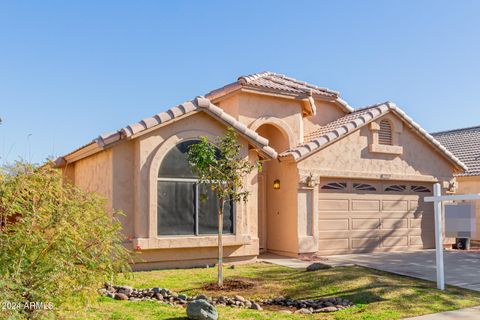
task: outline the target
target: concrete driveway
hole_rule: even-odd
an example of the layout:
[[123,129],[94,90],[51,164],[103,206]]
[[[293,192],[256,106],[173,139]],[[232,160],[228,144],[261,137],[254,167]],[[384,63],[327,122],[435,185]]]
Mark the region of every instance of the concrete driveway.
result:
[[[436,281],[435,258],[435,250],[423,250],[421,251],[399,252],[377,253],[371,253],[331,256],[328,256],[325,262],[334,265],[354,264],[389,272],[427,280]],[[480,291],[480,252],[444,251],[445,276],[446,284],[452,285],[473,290]]]

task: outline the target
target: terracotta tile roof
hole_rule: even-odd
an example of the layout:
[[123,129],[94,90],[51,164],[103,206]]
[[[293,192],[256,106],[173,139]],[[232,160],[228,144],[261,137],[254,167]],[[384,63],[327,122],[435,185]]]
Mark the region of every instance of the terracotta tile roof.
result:
[[241,84],[251,86],[288,92],[299,94],[305,94],[307,95],[314,94],[333,97],[338,97],[340,93],[328,89],[319,87],[284,75],[271,72],[264,72],[240,77],[237,79]]
[[417,124],[392,102],[387,102],[365,107],[364,107],[342,117],[307,135],[308,139],[306,143],[290,150],[288,150],[279,155],[279,159],[288,158],[298,161],[306,157],[315,152],[320,150],[362,127],[388,112],[394,112],[400,117],[409,125],[420,133],[425,139],[428,142],[458,167],[464,170],[467,169],[465,165],[426,131]]
[[346,102],[339,97],[339,92],[324,88],[280,74],[268,71],[239,77],[236,82],[230,84],[218,89],[212,91],[206,94],[206,97],[213,100],[225,94],[240,88],[245,88],[285,94],[304,97],[314,96],[326,98],[336,102],[349,112],[354,110]]
[[461,176],[480,176],[480,126],[472,127],[459,129],[440,132],[432,133],[435,138],[450,151],[463,162],[465,163],[468,168],[466,172],[458,175]]
[[143,133],[148,130],[164,124],[184,115],[196,112],[205,112],[214,118],[236,129],[239,134],[258,147],[258,151],[271,158],[277,158],[277,153],[272,147],[268,146],[269,141],[254,131],[248,128],[243,124],[205,98],[201,96],[186,102],[150,117],[129,125],[116,131],[102,134],[90,143],[56,160],[57,164],[61,167],[65,162],[65,158],[74,153],[79,151],[84,148],[89,147],[95,144],[99,147],[99,151],[117,142],[128,139]]
[[[378,104],[376,105],[368,106],[356,110],[351,113],[344,116],[327,124],[316,130],[305,135],[305,141],[309,142],[313,140],[322,136],[327,133],[343,126],[357,119],[364,119],[366,114],[367,116],[370,114],[373,116],[377,116],[386,112],[389,109],[383,104]],[[357,121],[359,124],[361,123]]]

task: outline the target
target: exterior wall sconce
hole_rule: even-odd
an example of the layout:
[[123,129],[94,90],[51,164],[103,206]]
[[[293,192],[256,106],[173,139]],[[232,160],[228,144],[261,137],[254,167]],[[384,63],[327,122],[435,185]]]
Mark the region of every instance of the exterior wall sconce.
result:
[[278,179],[274,180],[273,185],[273,189],[278,190],[280,189],[280,181],[281,180]]
[[314,187],[315,187],[315,181],[313,177],[313,174],[309,173],[311,174],[306,178],[306,185],[311,188]]

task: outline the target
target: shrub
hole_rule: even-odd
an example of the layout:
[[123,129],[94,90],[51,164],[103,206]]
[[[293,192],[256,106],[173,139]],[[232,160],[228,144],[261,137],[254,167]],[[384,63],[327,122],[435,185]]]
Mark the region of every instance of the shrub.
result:
[[[4,309],[0,313],[7,315],[9,319],[40,318],[52,314],[51,310],[34,310],[37,308],[53,306],[53,313],[70,304],[87,303],[96,296],[96,291],[103,282],[112,280],[118,272],[128,271],[129,253],[122,244],[121,225],[116,218],[117,212],[108,213],[106,209],[106,201],[95,194],[84,192],[63,180],[60,172],[50,163],[38,168],[24,163],[18,163],[14,166],[0,172],[0,295]],[[17,303],[36,303],[35,308],[15,308]]]

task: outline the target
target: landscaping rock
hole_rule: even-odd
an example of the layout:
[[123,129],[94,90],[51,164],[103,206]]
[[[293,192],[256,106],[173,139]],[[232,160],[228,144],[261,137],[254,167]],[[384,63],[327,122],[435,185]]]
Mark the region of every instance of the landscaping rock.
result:
[[327,264],[319,263],[318,262],[316,263],[310,264],[306,269],[306,271],[316,271],[318,270],[329,269],[333,267]]
[[258,310],[263,310],[263,308],[257,303],[253,303],[251,307],[251,309]]
[[187,304],[187,315],[189,319],[194,320],[218,320],[218,313],[215,307],[205,300],[201,299],[199,300],[195,300]]
[[[351,301],[339,297],[323,298],[314,300],[314,299],[297,300],[280,296],[276,298],[270,299],[249,300],[242,296],[236,295],[232,297],[224,296],[210,298],[203,294],[198,295],[196,298],[187,296],[186,294],[177,294],[167,289],[155,287],[156,288],[137,289],[127,286],[111,286],[107,284],[97,291],[102,295],[118,300],[143,301],[155,301],[180,308],[193,302],[200,301],[204,301],[215,310],[215,306],[227,306],[235,308],[247,308],[255,310],[263,310],[263,306],[278,306],[274,309],[290,308],[290,310],[279,310],[278,312],[288,313],[307,314],[323,312],[332,312],[354,306]],[[209,307],[205,307],[209,310]]]
[[304,308],[303,308],[301,309],[300,309],[296,311],[295,310],[295,314],[312,314],[312,311],[308,309]]
[[338,310],[337,308],[333,306],[328,306],[330,307],[326,307],[319,309],[318,309],[313,312],[333,312]]
[[115,293],[114,298],[114,299],[119,300],[128,300],[129,298],[126,294],[122,293]]

